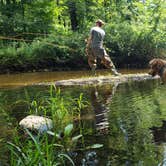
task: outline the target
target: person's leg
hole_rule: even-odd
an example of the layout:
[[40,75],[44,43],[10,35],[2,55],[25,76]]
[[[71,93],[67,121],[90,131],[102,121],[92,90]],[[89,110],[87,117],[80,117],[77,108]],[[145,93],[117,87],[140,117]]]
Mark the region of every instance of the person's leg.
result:
[[96,75],[97,61],[97,59],[92,50],[90,48],[88,55],[88,63],[91,69],[92,73],[92,75]]
[[101,62],[106,68],[110,69],[115,76],[117,76],[121,74],[119,73],[118,73],[113,63],[108,55],[104,55],[101,60]]
[[96,73],[97,62],[96,57],[95,57],[91,55],[89,56],[88,57],[88,63],[91,69],[93,75],[97,74]]
[[86,47],[86,53],[88,57],[88,63],[91,69],[92,73],[92,75],[95,75],[96,74],[95,70],[96,72],[97,63],[97,59],[94,53],[93,52],[93,51],[89,44],[87,44]]

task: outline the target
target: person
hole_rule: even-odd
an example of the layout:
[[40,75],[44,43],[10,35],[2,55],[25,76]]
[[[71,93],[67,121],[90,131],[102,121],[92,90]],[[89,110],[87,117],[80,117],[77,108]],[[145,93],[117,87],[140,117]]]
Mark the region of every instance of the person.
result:
[[103,46],[103,42],[105,34],[105,32],[102,28],[102,27],[105,23],[101,20],[100,19],[96,21],[96,26],[91,28],[90,32],[90,36],[89,37],[86,41],[87,42],[86,47],[86,53],[88,57],[88,63],[91,69],[93,74],[95,74],[95,72],[97,65],[97,58],[99,58],[101,59],[101,63],[107,68],[111,69],[112,73],[116,76],[120,75],[120,73],[118,73],[114,65],[106,51]]

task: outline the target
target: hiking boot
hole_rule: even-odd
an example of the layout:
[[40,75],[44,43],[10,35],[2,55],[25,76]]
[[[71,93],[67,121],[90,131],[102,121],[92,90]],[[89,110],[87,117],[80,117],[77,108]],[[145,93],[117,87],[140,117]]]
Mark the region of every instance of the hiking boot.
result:
[[116,69],[112,68],[111,70],[114,76],[120,76],[121,74],[122,73],[118,73]]
[[96,76],[96,67],[92,67],[91,72],[92,76]]

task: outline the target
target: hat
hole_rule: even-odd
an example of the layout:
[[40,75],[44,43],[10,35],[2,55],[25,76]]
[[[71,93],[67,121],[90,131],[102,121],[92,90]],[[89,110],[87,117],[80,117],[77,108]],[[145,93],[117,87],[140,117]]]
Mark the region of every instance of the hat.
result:
[[98,23],[101,25],[104,25],[106,23],[104,22],[100,19],[99,19],[95,22]]

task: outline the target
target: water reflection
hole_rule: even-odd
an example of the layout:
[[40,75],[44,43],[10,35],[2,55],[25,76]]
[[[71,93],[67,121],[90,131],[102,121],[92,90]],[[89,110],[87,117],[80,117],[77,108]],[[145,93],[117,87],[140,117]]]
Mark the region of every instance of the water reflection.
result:
[[[91,149],[79,152],[80,157],[77,156],[77,165],[82,165],[84,160],[86,165],[86,161],[93,158],[96,165],[107,166],[158,166],[164,164],[166,157],[166,137],[165,133],[166,125],[165,123],[166,119],[165,107],[166,109],[166,102],[165,98],[166,94],[166,86],[160,86],[157,80],[151,81],[148,80],[143,82],[134,82],[116,85],[104,85],[92,87],[74,87],[62,88],[61,91],[62,95],[66,97],[69,96],[71,100],[79,97],[80,93],[83,93],[83,98],[90,103],[88,108],[87,108],[81,112],[81,123],[76,132],[82,131],[83,138],[78,144],[76,148],[80,148],[83,141],[84,147],[86,147],[98,143],[103,144],[103,148],[97,149]],[[40,100],[41,96],[47,98],[49,94],[48,92],[49,88],[37,87],[25,87],[20,89],[4,90],[0,92],[0,105],[4,108],[6,107],[5,112],[0,110],[0,139],[7,140],[12,138],[10,133],[14,126],[15,126],[21,117],[26,115],[28,109],[24,101],[28,99],[30,103],[34,99]],[[5,150],[4,142],[0,142],[0,161],[2,163],[7,155],[3,153]]]
[[153,134],[155,143],[162,148],[163,148],[163,158],[162,162],[157,166],[165,166],[166,164],[166,121],[163,121],[163,123],[161,127],[154,127],[151,129]]
[[113,89],[103,89],[101,94],[100,87],[96,86],[92,87],[90,93],[91,91],[91,96],[90,100],[93,107],[93,109],[95,113],[95,123],[96,129],[99,134],[107,134],[109,130],[108,112],[109,111],[110,111],[109,105],[110,105],[112,98],[115,93],[116,89],[118,85],[118,83],[115,83],[112,88]]
[[[90,94],[90,102],[93,106],[92,109],[95,113],[94,120],[95,126],[100,132],[100,128],[109,129],[109,131],[101,135],[95,134],[95,132],[87,134],[85,137],[86,146],[87,145],[95,143],[101,143],[105,146],[101,149],[95,150],[98,160],[98,165],[133,166],[138,166],[136,165],[147,166],[155,166],[161,164],[165,159],[165,149],[166,149],[164,144],[159,145],[154,141],[156,141],[155,136],[152,132],[150,128],[154,126],[159,127],[162,125],[162,121],[166,118],[165,110],[166,106],[165,95],[166,97],[166,87],[162,86],[161,87],[157,81],[147,81],[143,82],[136,82],[121,84],[117,87],[114,88],[116,93],[112,93],[113,87],[107,85],[94,87],[87,90]],[[84,133],[87,133],[87,129],[94,127],[89,119],[84,119],[85,126]],[[86,158],[87,153],[91,152],[85,152],[82,158]],[[163,138],[165,135],[165,130],[163,130]],[[158,137],[158,134],[155,135]]]
[[163,123],[161,127],[154,127],[153,126],[152,131],[154,138],[154,140],[157,144],[166,143],[166,121],[163,121]]

